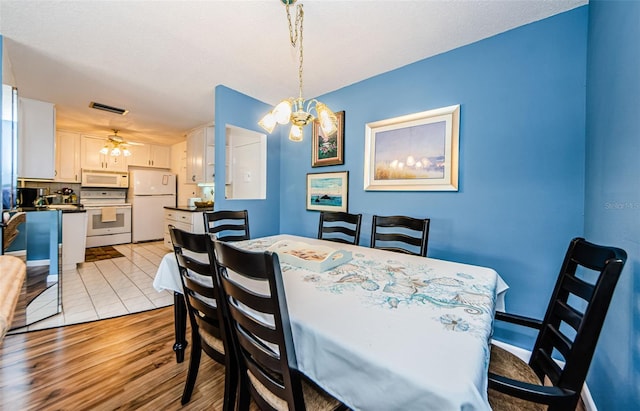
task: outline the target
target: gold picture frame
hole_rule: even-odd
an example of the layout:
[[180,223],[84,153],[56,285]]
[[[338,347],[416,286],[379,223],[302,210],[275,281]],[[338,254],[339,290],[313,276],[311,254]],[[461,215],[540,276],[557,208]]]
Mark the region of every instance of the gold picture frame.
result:
[[368,191],[458,191],[459,120],[460,105],[445,107],[374,122],[366,124],[365,141],[364,188]]
[[312,167],[318,167],[334,165],[340,165],[344,164],[344,133],[345,111],[336,112],[337,121],[337,128],[336,132],[326,137],[321,128],[318,120],[314,120],[312,124]]

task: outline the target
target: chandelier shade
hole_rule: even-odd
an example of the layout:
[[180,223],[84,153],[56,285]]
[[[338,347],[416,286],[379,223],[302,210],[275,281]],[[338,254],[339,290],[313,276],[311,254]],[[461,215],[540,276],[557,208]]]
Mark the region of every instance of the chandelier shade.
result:
[[298,0],[280,0],[285,4],[289,27],[290,40],[292,47],[299,49],[299,56],[298,74],[299,80],[299,93],[298,98],[289,98],[282,100],[257,123],[270,135],[278,124],[283,125],[291,123],[289,139],[296,142],[302,141],[304,136],[304,127],[317,119],[325,135],[331,135],[337,131],[337,116],[324,104],[314,99],[307,101],[302,97],[303,81],[303,22],[304,12],[302,3],[297,5],[295,22],[293,25],[289,7]]

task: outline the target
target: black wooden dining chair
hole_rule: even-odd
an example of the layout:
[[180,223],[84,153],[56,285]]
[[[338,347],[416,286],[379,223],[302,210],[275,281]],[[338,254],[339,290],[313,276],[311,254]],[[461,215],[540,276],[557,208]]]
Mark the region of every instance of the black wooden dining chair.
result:
[[575,238],[570,243],[543,321],[516,315],[497,312],[496,319],[539,330],[529,362],[526,363],[511,353],[494,345],[491,346],[489,373],[489,402],[494,410],[541,410],[558,411],[575,410],[616,284],[627,258],[626,252],[618,248],[595,245],[581,238]]
[[191,326],[192,345],[188,373],[181,401],[183,405],[189,402],[196,382],[202,351],[218,362],[225,366],[225,377],[224,410],[232,410],[235,404],[238,379],[236,361],[233,346],[228,337],[229,331],[225,328],[226,324],[222,312],[217,306],[216,301],[220,300],[220,290],[216,287],[215,274],[215,266],[213,262],[213,248],[208,234],[194,234],[169,226],[170,233],[183,287],[184,295]]
[[321,211],[319,219],[318,239],[326,240],[349,244],[358,245],[360,236],[362,214],[352,214],[344,212],[335,212]]
[[409,254],[417,255],[425,257],[427,254],[427,249],[429,233],[430,219],[421,219],[404,216],[382,216],[374,215],[372,222],[372,230],[370,247]]
[[225,241],[238,241],[250,239],[248,212],[247,210],[236,211],[226,210],[203,212],[204,216],[205,232],[215,235],[218,240]]
[[[283,281],[278,256],[269,252],[254,252],[242,250],[222,241],[213,240],[219,281],[224,295],[221,305],[226,312],[239,361],[239,410],[248,410],[252,398],[261,410],[322,410],[347,409],[344,405],[311,383],[296,369],[297,363],[287,308]],[[247,283],[255,284],[260,281],[265,289],[248,288]]]

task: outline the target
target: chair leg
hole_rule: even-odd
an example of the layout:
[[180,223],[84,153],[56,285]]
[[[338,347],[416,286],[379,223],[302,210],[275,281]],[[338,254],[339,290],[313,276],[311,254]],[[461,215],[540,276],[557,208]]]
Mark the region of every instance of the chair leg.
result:
[[225,411],[232,411],[235,409],[236,401],[236,395],[238,391],[238,373],[234,363],[227,361],[227,364],[225,364],[225,384],[224,403],[223,407]]
[[249,388],[249,383],[250,383],[246,374],[246,371],[240,370],[239,381],[238,406],[238,411],[249,411],[251,396]]
[[184,389],[181,401],[183,406],[189,402],[194,388],[198,373],[201,356],[201,344],[199,335],[197,333],[193,333],[192,340],[193,341],[192,346],[188,371],[187,378]]
[[185,350],[187,346],[187,342],[185,337],[187,316],[187,309],[183,295],[174,291],[174,326],[175,342],[173,348],[176,355],[176,361],[179,363],[183,363]]

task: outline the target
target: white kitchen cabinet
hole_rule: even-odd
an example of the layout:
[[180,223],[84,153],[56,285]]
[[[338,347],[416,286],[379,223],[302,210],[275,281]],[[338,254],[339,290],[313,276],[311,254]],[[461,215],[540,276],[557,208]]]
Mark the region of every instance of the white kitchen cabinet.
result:
[[127,160],[127,164],[130,166],[137,166],[161,168],[170,168],[171,164],[171,150],[170,146],[151,145],[146,144],[142,145],[129,145],[129,149],[132,154]]
[[150,156],[149,156],[152,167],[163,168],[171,168],[171,146],[150,145]]
[[84,262],[85,254],[87,230],[87,222],[88,216],[86,212],[62,212],[62,262],[63,270],[75,269],[77,264]]
[[200,128],[190,132],[187,136],[187,162],[186,166],[187,176],[187,183],[194,184],[203,181],[204,169],[203,170],[204,154],[204,128]]
[[55,106],[51,103],[20,97],[18,103],[18,177],[29,179],[55,179]]
[[165,245],[169,250],[173,250],[173,248],[169,231],[169,225],[173,225],[175,227],[184,231],[201,234],[204,233],[204,220],[202,211],[192,211],[184,210],[166,209],[165,207],[165,218],[164,227],[165,225],[164,240]]
[[209,183],[213,182],[215,149],[214,143],[215,139],[213,126],[208,126],[195,129],[187,135],[187,162],[186,166],[187,172],[187,182],[192,184],[203,183]]
[[81,180],[81,164],[80,160],[81,146],[81,134],[63,131],[56,132],[56,156],[55,181],[62,182],[79,183]]
[[145,144],[146,145],[130,145],[128,148],[132,155],[127,159],[128,165],[133,166],[145,166],[143,167],[149,166],[149,146]]
[[108,141],[106,139],[97,137],[83,135],[81,138],[81,165],[83,169],[113,171],[127,171],[128,165],[126,159],[123,155],[115,156],[101,154],[100,151]]

